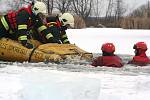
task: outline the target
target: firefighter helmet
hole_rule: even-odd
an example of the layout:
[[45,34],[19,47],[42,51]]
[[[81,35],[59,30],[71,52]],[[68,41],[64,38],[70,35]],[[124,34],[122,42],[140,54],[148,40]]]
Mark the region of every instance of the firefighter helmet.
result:
[[68,13],[66,13],[62,14],[59,18],[62,22],[63,26],[70,25],[72,27],[74,27],[74,18],[72,14]]
[[37,1],[33,4],[32,11],[36,16],[38,13],[41,13],[45,14],[46,12],[46,5],[42,2]]
[[115,47],[113,43],[106,43],[102,45],[101,50],[108,53],[112,53],[115,52]]
[[147,46],[145,42],[136,42],[138,43],[134,44],[133,49],[140,50],[138,49],[146,51],[147,50]]

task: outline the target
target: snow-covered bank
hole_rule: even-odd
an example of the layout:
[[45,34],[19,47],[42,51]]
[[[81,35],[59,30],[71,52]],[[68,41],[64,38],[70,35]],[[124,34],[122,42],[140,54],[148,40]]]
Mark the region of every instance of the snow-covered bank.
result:
[[[106,42],[111,42],[115,44],[116,48],[116,53],[119,54],[126,54],[133,55],[134,53],[133,46],[136,42],[143,41],[147,43],[149,49],[150,47],[150,30],[129,30],[117,28],[88,28],[86,29],[73,29],[67,30],[67,33],[71,42],[71,43],[75,43],[78,46],[87,51],[95,53],[101,53],[101,45]],[[150,48],[147,52],[147,53],[150,57]]]

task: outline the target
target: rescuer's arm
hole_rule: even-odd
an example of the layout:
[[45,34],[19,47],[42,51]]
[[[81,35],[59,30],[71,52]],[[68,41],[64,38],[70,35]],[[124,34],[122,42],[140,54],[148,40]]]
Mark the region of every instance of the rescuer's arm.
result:
[[56,43],[56,41],[53,35],[52,34],[43,23],[41,19],[37,16],[35,21],[34,24],[37,29],[39,33],[43,34],[43,35],[47,40],[49,43]]
[[19,12],[16,17],[17,25],[17,31],[18,39],[22,44],[24,46],[30,49],[31,48],[33,48],[33,45],[30,43],[28,43],[28,39],[27,35],[28,31],[28,23],[27,22],[29,21],[30,17],[27,11],[23,10]]
[[69,39],[68,41],[68,37],[65,30],[61,30],[61,40],[63,44],[70,44]]

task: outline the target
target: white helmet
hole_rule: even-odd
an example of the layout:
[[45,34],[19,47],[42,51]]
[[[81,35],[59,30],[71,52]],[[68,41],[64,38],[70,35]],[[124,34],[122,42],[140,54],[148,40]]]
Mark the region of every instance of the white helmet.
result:
[[65,13],[63,14],[58,18],[62,21],[63,25],[63,26],[67,25],[71,25],[69,26],[74,27],[74,19],[73,15],[72,15],[69,13]]
[[45,14],[46,12],[46,5],[42,2],[36,1],[33,6],[32,11],[36,16],[38,13],[42,13]]

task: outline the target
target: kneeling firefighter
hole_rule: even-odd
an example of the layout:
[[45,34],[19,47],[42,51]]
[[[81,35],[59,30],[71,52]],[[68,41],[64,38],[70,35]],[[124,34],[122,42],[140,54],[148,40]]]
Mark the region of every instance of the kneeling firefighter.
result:
[[143,66],[144,66],[150,63],[150,59],[147,57],[146,52],[148,48],[147,47],[146,43],[144,42],[136,42],[138,43],[134,44],[133,49],[135,49],[134,54],[135,52],[135,55],[132,60],[127,63],[132,64]]
[[[65,13],[60,16],[54,16],[46,17],[46,24],[48,28],[48,30],[54,37],[55,41],[52,43],[66,44],[70,44],[70,43],[67,36],[66,31],[68,28],[73,28],[74,26],[74,19],[73,15],[72,15],[69,13]],[[50,42],[48,41],[42,36],[43,34],[41,33],[37,34],[37,32],[33,32],[34,34],[34,36],[33,37],[37,40],[43,43],[45,43]]]
[[27,7],[22,8],[17,11],[12,11],[5,15],[1,17],[0,22],[0,38],[4,37],[12,39],[19,40],[20,43],[24,46],[30,49],[34,47],[28,40],[29,39],[28,34],[29,30],[34,27],[39,32],[43,33],[43,34],[49,42],[54,42],[54,40],[53,35],[49,32],[48,32],[47,28],[43,23],[41,19],[39,18],[39,14],[42,13],[42,14],[46,13],[46,5],[42,2],[37,1],[31,4]]
[[102,52],[102,56],[101,56],[94,60],[93,61],[91,65],[96,67],[99,66],[115,67],[119,68],[123,66],[123,64],[121,58],[114,54],[115,50],[115,46],[111,43],[107,43],[103,44],[101,48]]

